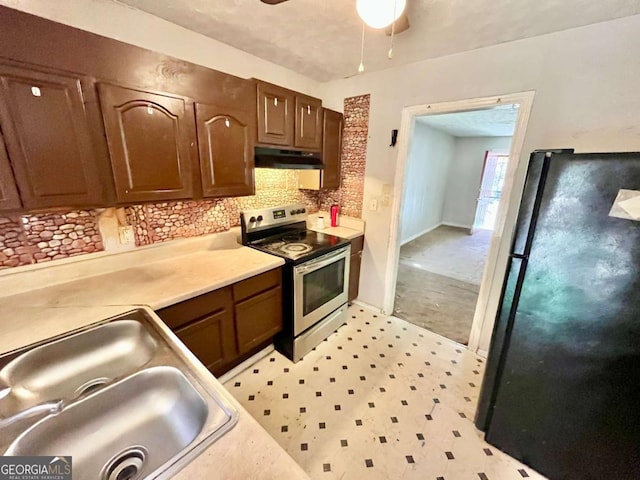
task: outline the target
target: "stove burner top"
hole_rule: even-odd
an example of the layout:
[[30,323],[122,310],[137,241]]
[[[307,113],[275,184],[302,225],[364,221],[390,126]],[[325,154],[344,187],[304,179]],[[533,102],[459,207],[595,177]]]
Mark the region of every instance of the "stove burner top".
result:
[[289,252],[297,254],[303,254],[312,250],[313,246],[303,243],[287,243],[280,247],[281,250],[285,252]]
[[331,250],[348,242],[337,237],[313,231],[305,230],[298,231],[288,231],[281,234],[265,238],[252,242],[251,245],[277,255],[297,261],[309,256],[322,252]]

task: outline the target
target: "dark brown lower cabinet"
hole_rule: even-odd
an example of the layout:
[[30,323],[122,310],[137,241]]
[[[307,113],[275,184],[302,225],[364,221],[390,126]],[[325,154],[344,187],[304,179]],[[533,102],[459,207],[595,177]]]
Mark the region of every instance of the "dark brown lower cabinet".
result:
[[282,329],[282,292],[279,286],[235,305],[235,310],[237,341],[238,349],[240,354],[246,353],[256,346],[272,337]]
[[157,311],[158,316],[169,326],[182,341],[214,375],[219,376],[247,358],[271,341],[272,337],[282,329],[282,306],[281,269],[277,268],[237,283],[193,298]]
[[351,240],[350,274],[349,283],[348,301],[350,302],[357,298],[359,291],[359,282],[361,266],[362,254],[364,243],[364,235]]
[[234,346],[235,340],[233,316],[232,312],[224,310],[208,316],[175,331],[176,334],[182,341],[215,376],[223,373],[225,365],[232,361],[236,354]]

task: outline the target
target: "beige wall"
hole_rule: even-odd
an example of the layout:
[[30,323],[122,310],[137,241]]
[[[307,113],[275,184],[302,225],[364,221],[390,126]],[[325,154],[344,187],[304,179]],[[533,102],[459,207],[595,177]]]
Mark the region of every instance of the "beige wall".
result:
[[[626,18],[412,64],[397,68],[358,76],[325,84],[323,99],[329,107],[338,107],[345,96],[371,93],[371,105],[366,170],[363,218],[367,221],[367,240],[363,260],[359,299],[380,308],[386,293],[384,279],[389,262],[388,251],[392,208],[384,206],[374,213],[366,208],[371,198],[381,196],[385,185],[394,186],[397,150],[388,146],[391,129],[399,128],[402,109],[407,106],[534,90],[536,94],[523,151],[525,158],[535,148],[573,147],[580,151],[611,151],[640,150],[640,91],[637,80],[640,76],[640,15]],[[506,224],[513,224],[519,199],[512,198]],[[508,235],[501,239],[501,258],[505,261],[509,240]],[[526,162],[522,162],[522,167],[517,174],[516,187],[521,186],[524,178]],[[490,331],[483,331],[480,348],[487,349]]]
[[447,181],[443,214],[442,218],[444,224],[466,228],[471,228],[474,223],[477,205],[477,200],[481,181],[484,159],[486,151],[500,151],[509,152],[512,137],[456,137],[455,142],[455,148],[452,162]]
[[456,138],[419,121],[415,121],[409,144],[404,187],[404,201],[401,213],[401,228],[400,243],[404,244],[433,229],[442,224],[445,204],[447,181],[454,158]]

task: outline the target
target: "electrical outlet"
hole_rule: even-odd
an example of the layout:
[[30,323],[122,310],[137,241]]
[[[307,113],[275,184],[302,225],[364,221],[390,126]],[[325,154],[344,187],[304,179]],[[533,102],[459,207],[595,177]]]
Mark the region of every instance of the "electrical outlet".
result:
[[370,210],[373,211],[377,211],[378,209],[378,199],[376,198],[374,198],[370,200]]
[[120,226],[119,229],[119,239],[121,244],[135,244],[134,226]]

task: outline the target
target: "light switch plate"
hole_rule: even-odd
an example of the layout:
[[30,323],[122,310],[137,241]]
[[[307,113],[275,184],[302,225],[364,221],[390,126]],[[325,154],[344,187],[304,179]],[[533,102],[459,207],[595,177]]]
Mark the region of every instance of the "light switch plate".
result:
[[134,226],[120,226],[119,229],[119,238],[121,244],[131,244],[135,243]]

